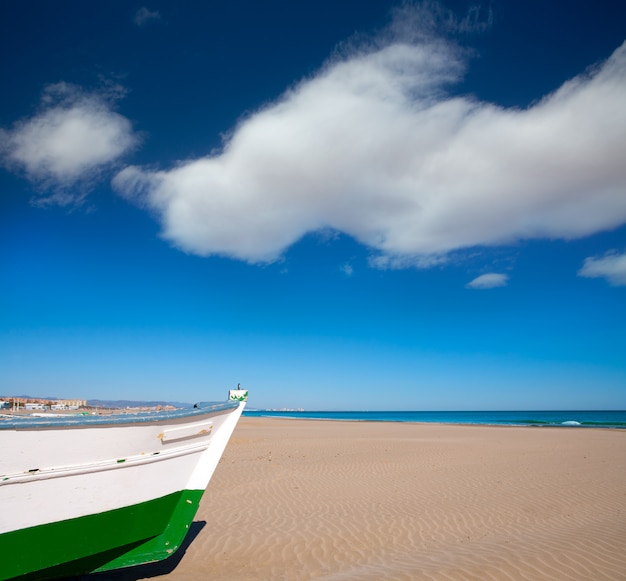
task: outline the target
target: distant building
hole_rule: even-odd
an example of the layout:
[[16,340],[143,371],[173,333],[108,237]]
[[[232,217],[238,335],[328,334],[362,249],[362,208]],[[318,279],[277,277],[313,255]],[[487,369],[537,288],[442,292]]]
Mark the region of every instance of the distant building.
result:
[[32,410],[42,410],[49,406],[53,409],[76,410],[86,407],[88,401],[84,400],[53,400],[41,398],[29,398],[3,395],[0,401],[0,409],[12,407],[15,410],[21,409]]
[[52,405],[57,406],[52,409],[57,409],[76,410],[82,407],[86,407],[86,400],[58,400]]

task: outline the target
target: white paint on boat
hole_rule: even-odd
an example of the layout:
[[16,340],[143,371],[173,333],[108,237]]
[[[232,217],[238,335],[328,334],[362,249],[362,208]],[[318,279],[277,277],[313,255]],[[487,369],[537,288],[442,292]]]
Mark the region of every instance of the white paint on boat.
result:
[[183,490],[205,490],[246,403],[222,411],[208,412],[205,417],[187,418],[174,414],[170,421],[165,417],[151,424],[148,420],[132,423],[128,419],[120,423],[76,423],[55,429],[53,420],[41,427],[0,429],[1,456],[0,462],[0,534],[29,527],[98,513],[147,501]]

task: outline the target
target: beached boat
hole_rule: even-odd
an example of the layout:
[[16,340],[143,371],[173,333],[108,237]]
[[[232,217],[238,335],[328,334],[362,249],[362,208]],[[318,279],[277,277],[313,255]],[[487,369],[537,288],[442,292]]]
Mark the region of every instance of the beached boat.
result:
[[55,416],[15,416],[0,418],[0,581],[26,575],[25,579],[49,579],[109,570],[157,561],[171,556],[181,544],[196,513],[202,496],[245,406],[247,390],[231,390],[227,402],[198,404],[193,408],[130,414]]

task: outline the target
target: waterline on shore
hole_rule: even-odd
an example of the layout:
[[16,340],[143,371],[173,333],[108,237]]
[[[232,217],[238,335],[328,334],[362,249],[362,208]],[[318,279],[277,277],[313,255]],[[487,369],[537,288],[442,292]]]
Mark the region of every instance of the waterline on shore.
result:
[[407,422],[451,424],[484,425],[538,426],[553,427],[560,426],[574,428],[588,427],[616,429],[626,429],[626,410],[568,410],[546,411],[319,411],[273,410],[245,410],[244,415],[252,417],[272,417],[319,420],[362,421]]

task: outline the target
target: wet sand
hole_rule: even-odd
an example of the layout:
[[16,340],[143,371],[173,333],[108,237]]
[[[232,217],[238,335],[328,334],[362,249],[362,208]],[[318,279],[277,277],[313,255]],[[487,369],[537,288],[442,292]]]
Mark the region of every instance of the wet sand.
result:
[[171,581],[299,580],[491,580],[626,580],[626,431],[571,428],[521,428],[389,423],[310,421],[243,417],[202,500],[189,543],[166,569],[150,573]]

